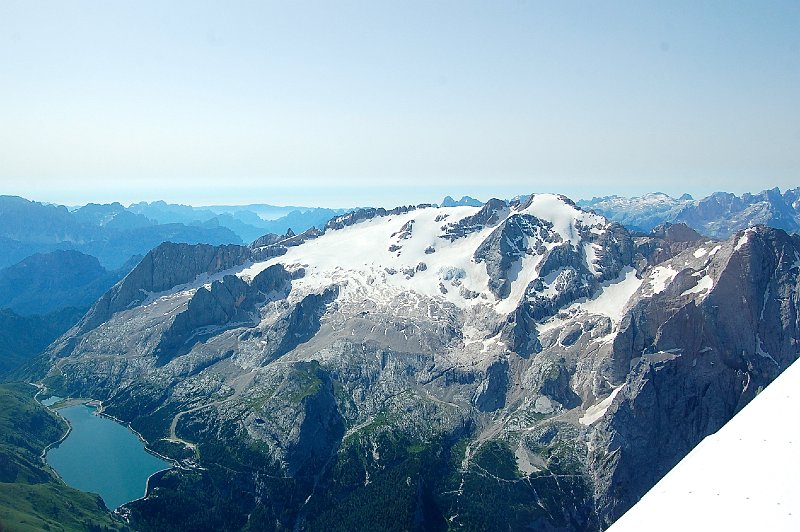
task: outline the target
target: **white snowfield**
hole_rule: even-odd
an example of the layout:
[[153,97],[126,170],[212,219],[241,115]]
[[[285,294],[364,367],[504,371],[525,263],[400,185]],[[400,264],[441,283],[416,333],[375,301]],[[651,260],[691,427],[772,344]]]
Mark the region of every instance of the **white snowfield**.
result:
[[624,311],[630,299],[642,284],[642,280],[637,277],[634,269],[630,267],[626,267],[616,281],[606,286],[593,298],[584,302],[580,302],[573,304],[573,308],[579,308],[590,314],[596,314],[608,316],[614,324],[618,324],[624,315]]
[[[296,297],[340,282],[340,300],[372,300],[378,303],[390,303],[397,294],[411,292],[450,303],[462,308],[485,304],[501,315],[514,311],[519,304],[529,284],[538,277],[538,266],[544,255],[526,252],[511,269],[517,276],[511,280],[509,297],[498,299],[488,289],[489,277],[486,264],[478,262],[473,258],[476,250],[498,225],[493,225],[452,241],[446,238],[442,228],[477,213],[481,207],[462,207],[424,208],[393,216],[375,217],[338,230],[330,230],[318,238],[289,249],[285,255],[256,264],[238,273],[242,277],[251,278],[270,265],[280,263],[288,266],[297,265],[305,268],[305,277],[293,282],[292,295]],[[505,219],[520,214],[529,214],[552,223],[554,231],[577,247],[581,244],[578,224],[594,233],[602,233],[610,223],[604,218],[578,209],[552,194],[536,194],[528,207],[506,210]],[[592,262],[599,249],[591,246],[588,259]],[[559,244],[544,242],[544,247],[549,250]]]
[[795,362],[738,414],[716,433],[707,437],[608,530],[611,532],[672,531],[800,531],[800,362]]

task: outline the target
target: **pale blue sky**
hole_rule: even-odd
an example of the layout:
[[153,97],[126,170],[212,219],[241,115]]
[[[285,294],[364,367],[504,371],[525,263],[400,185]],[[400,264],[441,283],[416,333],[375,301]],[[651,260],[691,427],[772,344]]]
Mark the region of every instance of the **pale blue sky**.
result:
[[535,191],[558,191],[577,198],[603,194],[637,194],[653,190],[701,195],[714,190],[748,191],[800,185],[800,1],[643,2],[407,1],[165,2],[1,0],[0,5],[0,192],[62,203],[164,199],[196,204],[257,202],[339,206],[437,201],[444,195],[503,196]]

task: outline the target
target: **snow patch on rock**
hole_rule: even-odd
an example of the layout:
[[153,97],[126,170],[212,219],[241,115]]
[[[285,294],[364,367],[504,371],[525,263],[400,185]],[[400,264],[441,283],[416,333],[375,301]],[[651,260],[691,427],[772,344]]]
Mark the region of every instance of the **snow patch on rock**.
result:
[[591,314],[598,314],[608,316],[614,323],[618,323],[622,319],[626,305],[630,299],[642,284],[642,280],[636,276],[636,272],[632,267],[627,267],[623,271],[618,279],[614,282],[604,287],[596,297],[584,302],[578,303],[583,310]]
[[584,414],[584,415],[579,418],[579,422],[583,425],[588,426],[599,420],[604,415],[623,386],[620,386],[613,389],[609,396],[598,403],[588,408]]
[[705,292],[707,296],[707,294],[712,288],[714,284],[713,278],[706,274],[699,280],[695,286],[683,292],[680,296],[687,296],[693,294],[699,294]]
[[650,287],[653,295],[663,292],[668,284],[673,280],[678,273],[678,271],[669,266],[660,266],[655,268],[654,268],[650,276]]

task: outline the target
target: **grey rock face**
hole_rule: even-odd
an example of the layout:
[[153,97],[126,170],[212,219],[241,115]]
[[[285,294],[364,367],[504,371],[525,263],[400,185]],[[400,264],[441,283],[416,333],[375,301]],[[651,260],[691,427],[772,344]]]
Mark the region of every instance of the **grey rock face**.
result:
[[313,227],[296,236],[290,229],[285,235],[281,236],[270,234],[264,235],[255,241],[251,245],[253,261],[264,261],[274,257],[282,256],[292,247],[298,246],[307,241],[312,240],[322,235],[323,231],[318,230]]
[[508,389],[508,362],[504,360],[494,362],[486,369],[486,376],[476,391],[474,402],[477,407],[480,411],[487,412],[495,411],[504,406]]
[[383,217],[406,213],[421,208],[429,207],[430,205],[422,205],[416,206],[402,206],[387,210],[383,208],[367,208],[359,209],[331,219],[325,226],[325,230],[332,229],[341,229],[352,225],[361,221],[372,219],[376,217]]
[[257,311],[257,305],[263,304],[268,300],[284,299],[291,288],[291,275],[278,263],[258,274],[250,284],[235,275],[225,275],[221,281],[217,280],[212,282],[210,288],[200,287],[189,300],[186,310],[176,315],[170,326],[165,332],[155,351],[158,361],[162,365],[173,358],[188,353],[194,343],[231,327],[254,326],[259,323],[260,317]]
[[683,223],[674,224],[665,223],[654,228],[646,237],[636,237],[636,253],[644,258],[645,262],[641,263],[642,266],[653,266],[669,259],[681,252],[702,242],[707,239]]
[[212,275],[245,263],[251,256],[250,250],[246,247],[234,245],[222,246],[175,244],[167,242],[159,246],[147,254],[142,260],[125,278],[102,297],[79,325],[79,331],[85,332],[108,320],[115,312],[135,306],[145,300],[148,294],[162,292],[192,281],[202,274]]
[[632,367],[611,416],[606,417],[594,434],[590,464],[597,476],[597,490],[600,514],[606,523],[611,523],[708,434],[717,430],[784,369],[798,358],[797,340],[800,330],[796,308],[800,302],[797,259],[800,254],[800,239],[775,230],[758,228],[747,233],[730,243],[729,255],[709,267],[719,269],[715,287],[698,303],[680,295],[692,289],[690,275],[682,284],[677,276],[679,294],[669,292],[643,301],[633,308],[615,341],[615,356]]
[[279,235],[271,233],[263,235],[251,243],[251,248],[257,248],[269,246],[273,245],[281,241],[295,236],[295,234],[290,228],[285,235]]
[[[590,246],[596,246],[596,259],[592,264],[595,271],[590,273],[587,264],[587,258],[569,242],[558,245],[545,252],[544,256],[539,266],[539,279],[528,286],[523,306],[533,323],[553,315],[560,309],[581,298],[590,298],[596,293],[602,283],[617,278],[625,266],[632,263],[634,244],[629,234],[621,226],[612,225],[601,235],[588,233],[586,239]],[[542,280],[547,281],[550,287],[555,287],[554,291],[549,289]]]
[[[490,278],[489,290],[501,299],[507,297],[510,291],[511,281],[515,279],[518,271],[511,271],[513,266],[519,267],[519,261],[526,255],[543,254],[545,242],[551,243],[561,240],[560,236],[552,231],[552,223],[547,222],[530,215],[522,214],[510,217],[497,227],[488,238],[479,246],[474,255],[476,262],[485,262]],[[491,216],[486,219],[491,221]],[[474,219],[468,223],[474,223]],[[485,216],[477,219],[482,220]]]
[[504,213],[508,212],[508,207],[504,201],[493,198],[486,202],[480,210],[476,214],[464,218],[455,223],[443,225],[442,229],[444,233],[442,237],[452,241],[480,230],[486,227],[491,227],[499,223]]

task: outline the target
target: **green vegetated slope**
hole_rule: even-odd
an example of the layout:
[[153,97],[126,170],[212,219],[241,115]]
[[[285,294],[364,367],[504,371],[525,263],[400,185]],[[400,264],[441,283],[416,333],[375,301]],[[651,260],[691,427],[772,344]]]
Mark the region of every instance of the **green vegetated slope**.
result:
[[65,485],[42,461],[40,457],[44,448],[61,437],[66,429],[64,422],[33,399],[35,388],[25,383],[0,384],[0,531],[49,531],[126,530],[126,526],[110,513],[99,496],[78,491]]
[[[144,532],[166,530],[290,530],[299,528],[310,531],[497,530],[561,530],[577,529],[590,520],[590,490],[585,473],[568,445],[554,442],[540,450],[543,459],[538,472],[527,475],[518,470],[512,443],[498,438],[477,444],[472,428],[462,425],[453,430],[430,428],[444,415],[443,406],[408,391],[397,395],[397,404],[389,405],[368,423],[348,428],[337,412],[347,410],[348,392],[317,363],[299,363],[265,398],[226,404],[232,420],[220,423],[208,409],[187,413],[176,427],[179,436],[196,443],[201,469],[171,470],[152,479],[150,497],[127,504],[133,527]],[[265,442],[251,439],[236,421],[254,410],[260,413],[259,426],[267,427],[278,418],[270,412],[289,412],[288,417],[304,417],[300,432],[308,430],[308,441],[301,435],[285,454],[286,467],[277,462]],[[118,405],[114,415],[131,418],[142,403],[133,399],[127,406]],[[145,436],[153,439],[167,435],[169,422],[148,418],[151,426],[162,428]]]
[[78,321],[83,315],[86,309],[65,308],[43,316],[21,316],[8,309],[0,309],[0,377],[13,378],[10,374],[42,352],[46,347]]

